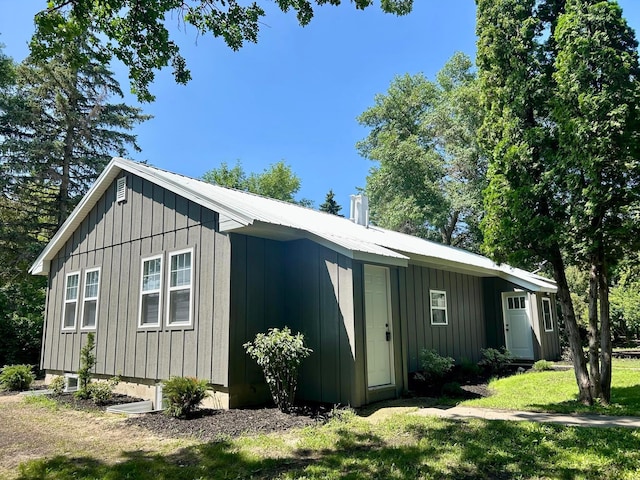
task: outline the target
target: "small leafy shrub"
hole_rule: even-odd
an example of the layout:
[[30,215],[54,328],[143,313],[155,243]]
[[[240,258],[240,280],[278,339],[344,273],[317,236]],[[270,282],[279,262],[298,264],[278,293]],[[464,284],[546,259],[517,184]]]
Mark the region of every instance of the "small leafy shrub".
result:
[[266,334],[261,333],[257,334],[253,342],[248,342],[243,345],[248,355],[257,362],[262,369],[273,399],[277,407],[283,412],[288,413],[293,406],[297,383],[298,372],[301,362],[311,354],[312,350],[304,346],[304,336],[300,333],[293,335],[287,326],[282,329],[274,328],[270,329]]
[[0,390],[19,391],[23,391],[28,390],[35,379],[35,377],[32,371],[32,366],[24,364],[17,365],[5,365],[0,372]]
[[493,348],[481,349],[482,357],[483,357],[478,363],[478,365],[486,370],[489,374],[494,375],[503,374],[508,368],[514,359],[513,355],[504,347],[500,350]]
[[443,385],[441,389],[441,394],[446,397],[455,398],[464,397],[465,393],[461,386],[458,382],[448,382]]
[[64,393],[65,385],[65,380],[63,376],[55,376],[49,385],[49,389],[53,391],[53,394],[58,396]]
[[165,412],[167,415],[178,418],[185,418],[195,411],[200,403],[207,395],[207,390],[208,384],[206,380],[202,380],[192,377],[176,377],[171,378],[163,383],[163,394],[167,402],[167,408]]
[[539,360],[534,363],[532,368],[535,372],[539,372],[548,371],[553,369],[553,363],[549,361],[545,360]]
[[80,368],[78,371],[78,389],[74,394],[77,398],[86,399],[90,398],[91,395],[88,387],[91,381],[92,375],[92,371],[96,364],[96,358],[94,350],[95,348],[95,340],[94,333],[90,332],[87,336],[87,342],[80,352]]
[[466,378],[474,378],[481,374],[481,369],[479,365],[472,361],[467,358],[462,358],[462,359],[459,365],[461,375]]
[[439,355],[434,349],[423,349],[420,354],[420,365],[422,369],[422,373],[427,380],[435,380],[443,378],[448,373],[451,371],[455,363],[454,359],[450,357],[446,357]]
[[103,405],[107,403],[112,398],[113,394],[113,390],[120,380],[119,377],[114,377],[106,381],[98,381],[90,383],[87,387],[88,392],[91,399],[96,405]]

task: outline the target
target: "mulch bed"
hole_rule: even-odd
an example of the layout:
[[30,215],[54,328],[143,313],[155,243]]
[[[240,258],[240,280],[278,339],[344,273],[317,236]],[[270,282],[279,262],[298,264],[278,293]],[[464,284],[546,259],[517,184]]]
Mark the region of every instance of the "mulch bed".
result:
[[218,441],[238,437],[242,435],[263,434],[286,431],[295,428],[300,428],[325,422],[329,416],[327,409],[317,408],[311,409],[307,408],[299,409],[296,413],[286,414],[275,408],[262,408],[260,409],[235,409],[227,410],[201,409],[192,417],[188,419],[178,419],[159,413],[146,414],[126,419],[127,423],[145,428],[160,436],[169,437],[190,437],[205,441]]
[[65,393],[58,396],[52,395],[50,398],[65,406],[79,410],[90,411],[94,411],[99,410],[103,411],[110,406],[141,401],[142,399],[119,394],[114,394],[110,400],[101,405],[97,405],[90,399],[81,399],[77,398],[71,393]]

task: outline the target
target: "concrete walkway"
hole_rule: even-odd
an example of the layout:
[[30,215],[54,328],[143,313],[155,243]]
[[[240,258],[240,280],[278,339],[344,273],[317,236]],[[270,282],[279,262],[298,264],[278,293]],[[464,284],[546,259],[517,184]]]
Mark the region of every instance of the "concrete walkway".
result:
[[547,423],[552,423],[570,426],[597,427],[615,427],[640,428],[640,417],[633,417],[580,414],[561,414],[519,411],[511,411],[459,406],[453,407],[438,407],[422,408],[410,414],[422,416],[435,416],[456,419],[479,418],[489,420],[524,421]]

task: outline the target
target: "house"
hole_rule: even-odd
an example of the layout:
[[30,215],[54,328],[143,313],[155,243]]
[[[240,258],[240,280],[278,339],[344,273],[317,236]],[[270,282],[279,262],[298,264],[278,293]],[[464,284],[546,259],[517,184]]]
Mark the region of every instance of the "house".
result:
[[88,332],[96,332],[97,375],[121,375],[125,391],[154,400],[161,380],[174,376],[196,376],[210,381],[219,405],[232,407],[261,402],[268,398],[261,372],[241,346],[270,327],[286,325],[303,333],[314,354],[303,363],[299,384],[300,398],[356,406],[399,395],[406,390],[410,373],[417,370],[420,350],[428,347],[458,359],[479,360],[482,348],[506,345],[519,359],[554,359],[560,355],[553,282],[535,274],[495,263],[480,255],[369,225],[365,197],[352,197],[352,220],[214,185],[124,159],[114,158],[32,266],[30,273],[49,276],[41,367],[50,375],[77,372],[80,351]]

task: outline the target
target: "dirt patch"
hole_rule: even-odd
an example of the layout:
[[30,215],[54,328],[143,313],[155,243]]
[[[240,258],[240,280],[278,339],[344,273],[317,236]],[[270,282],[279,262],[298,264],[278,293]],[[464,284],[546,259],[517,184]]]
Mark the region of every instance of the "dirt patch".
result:
[[489,388],[487,383],[479,383],[475,384],[461,385],[462,390],[469,393],[473,398],[488,397],[493,394]]
[[147,429],[157,435],[165,437],[194,438],[206,441],[213,441],[237,437],[242,435],[261,434],[286,431],[295,428],[300,428],[325,422],[329,416],[327,410],[304,410],[289,414],[283,413],[276,408],[264,408],[260,409],[240,409],[224,410],[202,409],[193,417],[188,419],[176,419],[160,413],[151,413],[129,418],[125,423]]

